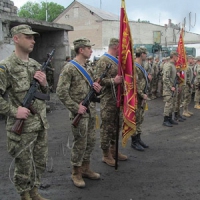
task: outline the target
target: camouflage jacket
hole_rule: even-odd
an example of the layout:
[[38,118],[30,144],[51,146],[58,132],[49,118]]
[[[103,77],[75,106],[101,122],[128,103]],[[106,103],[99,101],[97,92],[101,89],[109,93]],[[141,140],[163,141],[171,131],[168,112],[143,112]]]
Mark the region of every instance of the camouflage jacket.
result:
[[169,62],[165,64],[163,70],[163,93],[164,97],[166,95],[171,95],[172,93],[171,89],[174,84],[176,76],[177,71],[174,63],[173,62]]
[[153,70],[152,63],[151,63],[147,61],[145,61],[144,64],[144,68],[148,74],[149,74],[153,75],[154,71]]
[[[17,111],[17,109],[21,104],[30,87],[30,84],[36,71],[40,69],[41,65],[30,57],[28,62],[24,62],[17,57],[14,52],[10,57],[0,62],[0,113],[7,115],[7,123],[6,128],[9,132],[16,120],[15,118]],[[36,131],[48,128],[48,123],[46,117],[46,105],[45,101],[40,100],[36,99],[32,107],[38,112],[34,115],[30,114],[30,115],[24,124],[23,131],[28,132]],[[48,92],[48,87],[41,87],[38,89],[44,93]],[[6,101],[2,96],[7,93],[8,98]]]
[[188,67],[187,67],[185,75],[186,77],[185,76],[186,83],[188,86],[192,86],[190,85],[194,83],[191,82],[194,82],[194,71],[193,73],[194,66],[193,65],[189,65],[188,63]]
[[101,104],[102,106],[106,106],[108,104],[115,104],[116,100],[115,96],[116,94],[116,86],[114,83],[114,79],[118,72],[118,65],[113,61],[109,58],[107,56],[103,55],[104,56],[101,56],[97,63],[96,68],[96,78],[99,78],[105,70],[108,63],[112,65],[107,74],[105,78],[102,80],[101,85],[103,86],[102,90],[101,99]]
[[[57,94],[62,103],[68,108],[72,115],[71,117],[74,117],[77,113],[79,108],[79,104],[84,100],[86,96],[89,92],[91,88],[88,82],[78,70],[72,63],[68,62],[63,68],[59,77],[58,83],[56,91]],[[90,70],[88,73],[93,80],[93,73],[92,75]],[[89,117],[89,115],[87,112],[82,116],[85,117]],[[77,62],[75,59],[73,60]],[[89,109],[90,111],[90,107],[89,105]]]
[[195,68],[196,77],[195,78],[195,83],[200,83],[200,65],[197,64]]

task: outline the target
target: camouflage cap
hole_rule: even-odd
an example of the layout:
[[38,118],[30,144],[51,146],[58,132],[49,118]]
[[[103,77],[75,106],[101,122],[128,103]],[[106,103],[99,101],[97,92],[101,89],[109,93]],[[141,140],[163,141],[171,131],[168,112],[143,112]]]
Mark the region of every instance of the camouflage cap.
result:
[[197,56],[195,59],[195,60],[200,61],[200,56]]
[[149,57],[148,55],[148,58],[149,60],[154,58],[153,57],[151,54]]
[[193,59],[195,58],[191,55],[187,55],[187,59]]
[[178,56],[178,53],[175,51],[171,51],[170,54],[170,56],[175,56],[173,55]]
[[110,45],[118,45],[119,43],[119,39],[115,38],[111,38],[109,44]]
[[145,47],[141,46],[139,47],[137,47],[135,51],[135,53],[145,53],[146,54],[147,53],[147,49]]
[[11,33],[12,37],[15,35],[20,33],[28,35],[39,35],[39,33],[37,32],[32,31],[32,28],[28,25],[24,24],[20,24],[22,25],[15,26],[11,29]]
[[77,39],[73,41],[74,47],[75,48],[76,48],[84,46],[89,47],[94,46],[94,44],[91,44],[89,39],[84,38],[80,38],[78,39]]

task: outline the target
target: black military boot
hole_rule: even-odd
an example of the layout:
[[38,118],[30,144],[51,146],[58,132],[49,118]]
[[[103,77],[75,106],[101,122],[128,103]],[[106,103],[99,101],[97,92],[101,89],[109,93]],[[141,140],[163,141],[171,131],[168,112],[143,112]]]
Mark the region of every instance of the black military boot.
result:
[[178,125],[178,123],[172,119],[172,114],[170,114],[169,118],[169,122],[174,125]]
[[141,133],[140,133],[136,135],[138,140],[138,143],[144,148],[148,148],[149,146],[144,143],[141,139]]
[[175,112],[174,120],[177,122],[184,122],[184,121],[180,116],[178,113],[179,112]]
[[179,114],[179,118],[183,119],[181,120],[186,120],[186,118]]
[[137,136],[138,137],[136,134],[135,136],[131,136],[132,138],[132,140],[131,147],[139,151],[144,151],[144,148],[139,144],[138,140]]
[[169,117],[168,116],[164,116],[164,120],[163,125],[169,127],[173,127],[173,126],[169,121]]

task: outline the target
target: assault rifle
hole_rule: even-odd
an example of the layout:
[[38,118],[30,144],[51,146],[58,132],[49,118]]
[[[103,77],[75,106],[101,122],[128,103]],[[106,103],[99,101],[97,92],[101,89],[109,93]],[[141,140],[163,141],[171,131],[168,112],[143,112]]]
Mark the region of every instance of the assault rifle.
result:
[[[86,107],[87,109],[89,106],[91,101],[97,102],[96,92],[93,87],[86,96],[82,103],[82,105]],[[103,73],[100,77],[96,82],[100,84],[102,80],[106,75],[108,71],[111,67],[113,65],[109,64],[106,67],[105,71]],[[79,122],[82,117],[82,116],[83,115],[78,113],[75,117],[72,123],[73,126],[76,127],[77,127]]]
[[[22,103],[21,106],[26,108],[30,110],[32,114],[36,114],[37,112],[32,106],[35,100],[35,99],[46,100],[50,100],[50,98],[49,94],[45,94],[38,92],[38,88],[40,84],[39,83],[36,79],[33,79],[30,85],[30,87],[25,97],[24,98]],[[19,135],[21,135],[25,119],[16,119],[15,123],[12,128],[11,131]],[[47,68],[48,69],[50,70],[48,66],[51,61],[52,58],[55,51],[55,49],[54,48],[50,54],[49,54],[48,58],[43,64],[41,68],[41,71],[46,72]]]

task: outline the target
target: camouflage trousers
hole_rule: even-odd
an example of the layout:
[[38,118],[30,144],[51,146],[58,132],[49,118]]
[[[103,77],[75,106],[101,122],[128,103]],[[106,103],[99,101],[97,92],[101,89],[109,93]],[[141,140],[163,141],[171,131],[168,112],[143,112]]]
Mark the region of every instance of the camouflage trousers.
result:
[[175,91],[173,98],[172,95],[168,95],[164,96],[163,101],[165,102],[164,111],[164,116],[170,116],[170,113],[171,115],[174,111],[175,113],[175,108],[176,100],[177,96],[176,98],[176,93]]
[[117,124],[118,110],[116,106],[117,105],[113,103],[112,105],[102,107],[102,101],[101,103],[101,114],[100,112],[102,122],[101,123],[100,131],[101,147],[104,150],[108,149],[110,145],[110,143],[114,143],[116,139],[116,132]]
[[190,104],[191,100],[191,88],[187,85],[185,85],[183,91],[183,106],[188,106]]
[[25,132],[20,135],[18,135],[12,132],[7,132],[8,140],[7,145],[9,154],[15,159],[14,176],[14,182],[17,192],[20,193],[30,190],[34,186],[39,186],[42,173],[44,172],[46,168],[47,158],[48,147],[47,146],[47,131],[45,130],[40,130],[42,131],[32,132]]
[[141,103],[143,102],[139,101],[138,102],[136,113],[136,134],[140,134],[139,133],[141,134],[142,130],[141,131],[141,126],[144,120],[144,110],[145,109],[141,108]]
[[179,115],[180,113],[180,108],[182,100],[183,86],[181,86],[178,91],[177,95],[176,96],[175,109],[175,113],[176,111]]
[[200,93],[199,84],[198,82],[195,86],[195,94],[194,101],[198,103],[200,102]]
[[95,145],[96,140],[95,125],[95,119],[96,121],[95,115],[94,117],[90,117],[82,118],[76,128],[72,126],[73,140],[73,146],[71,152],[71,164],[74,166],[81,166],[83,161],[90,161],[90,157]]

